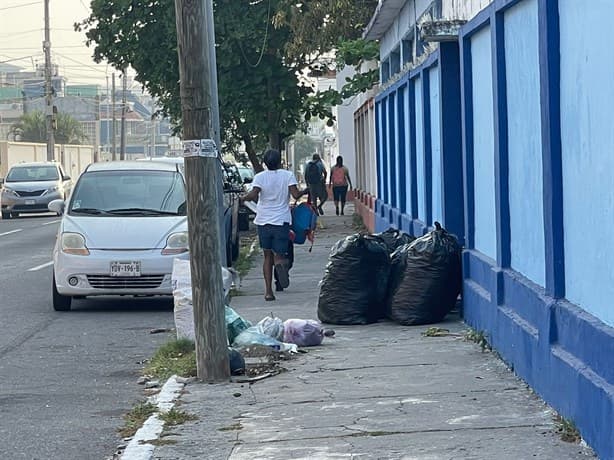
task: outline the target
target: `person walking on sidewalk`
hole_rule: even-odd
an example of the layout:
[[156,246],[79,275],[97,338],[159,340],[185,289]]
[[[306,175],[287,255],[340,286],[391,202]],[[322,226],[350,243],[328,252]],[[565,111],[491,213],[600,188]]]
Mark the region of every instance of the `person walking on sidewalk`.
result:
[[[322,215],[324,214],[322,206],[327,198],[326,182],[327,172],[319,155],[316,153],[306,165],[304,175],[306,184],[310,192],[310,201],[315,209]],[[318,199],[320,200],[320,204],[317,203]]]
[[279,287],[285,288],[289,286],[288,263],[286,256],[288,251],[291,219],[290,195],[296,199],[308,193],[309,189],[300,192],[297,186],[297,181],[293,173],[281,168],[281,156],[279,151],[271,149],[265,152],[263,160],[267,169],[255,175],[252,184],[252,189],[246,194],[239,198],[241,204],[246,201],[257,201],[255,222],[257,226],[260,245],[264,252],[263,273],[265,285],[265,300],[272,302],[275,298],[272,288],[273,272],[274,268]]
[[[336,215],[344,215],[344,209],[346,202],[346,198],[349,184],[350,191],[352,187],[348,169],[343,164],[343,159],[341,155],[336,158],[336,165],[331,169],[330,180],[330,184],[332,187],[335,206],[336,211]],[[341,206],[339,209],[339,202]]]

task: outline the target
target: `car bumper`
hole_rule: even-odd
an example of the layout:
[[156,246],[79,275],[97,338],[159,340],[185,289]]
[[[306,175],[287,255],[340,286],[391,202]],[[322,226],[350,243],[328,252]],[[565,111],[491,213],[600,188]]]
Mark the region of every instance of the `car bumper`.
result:
[[[54,272],[57,291],[63,295],[74,296],[141,295],[172,295],[171,275],[174,258],[189,259],[188,254],[174,255],[163,255],[158,250],[129,251],[110,251],[90,250],[90,256],[81,256],[66,254],[56,250],[54,257]],[[120,277],[110,276],[111,261],[141,261],[141,277]]]
[[49,212],[48,206],[51,201],[64,198],[60,192],[54,192],[40,196],[28,197],[17,197],[3,192],[0,203],[2,211],[26,213],[30,212],[32,213]]

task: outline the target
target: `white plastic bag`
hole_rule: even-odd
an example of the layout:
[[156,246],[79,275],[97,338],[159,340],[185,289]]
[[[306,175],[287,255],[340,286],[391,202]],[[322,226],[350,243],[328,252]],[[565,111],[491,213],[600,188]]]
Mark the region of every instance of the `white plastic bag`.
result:
[[[174,303],[174,314],[175,326],[178,339],[188,339],[194,341],[195,337],[194,315],[193,310],[190,264],[189,260],[174,259],[173,263],[172,280]],[[228,294],[236,277],[234,273],[221,266],[224,286],[224,296]]]

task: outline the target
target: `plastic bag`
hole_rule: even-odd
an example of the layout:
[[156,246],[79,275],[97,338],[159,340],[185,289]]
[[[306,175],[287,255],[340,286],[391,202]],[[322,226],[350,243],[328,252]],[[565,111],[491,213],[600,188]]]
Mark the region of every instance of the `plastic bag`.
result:
[[241,332],[235,339],[232,345],[239,348],[252,346],[253,345],[261,345],[268,346],[277,351],[287,351],[291,353],[296,353],[298,350],[296,345],[287,343],[281,342],[269,336],[258,331],[258,327],[254,326]]
[[174,304],[174,317],[177,339],[188,339],[194,341],[195,339],[194,321],[192,299],[192,292],[191,287],[184,287],[180,289],[175,289],[173,292]]
[[316,320],[292,319],[288,319],[283,324],[284,332],[283,337],[283,341],[287,343],[293,343],[299,346],[316,346],[322,343],[324,336],[324,330],[321,323]]
[[284,332],[284,325],[283,321],[279,318],[275,317],[271,314],[271,316],[268,316],[259,321],[255,326],[258,332],[271,337],[279,341],[283,340]]
[[320,283],[320,291],[318,303],[318,317],[323,323],[340,324],[366,324],[375,322],[384,317],[386,312],[385,304],[390,266],[390,259],[387,247],[380,238],[370,235],[355,234],[337,242],[332,248],[322,281]]
[[386,245],[388,249],[389,254],[391,254],[398,248],[404,245],[409,244],[415,240],[416,238],[405,233],[397,229],[391,228],[383,232],[374,234],[374,236],[381,238]]
[[247,329],[253,325],[250,322],[246,320],[239,315],[229,306],[225,306],[225,319],[227,330],[227,334],[229,343],[233,343],[234,339],[243,331]]
[[[174,259],[172,273],[171,277],[173,290],[179,289],[190,288],[190,290],[192,285],[191,278],[191,274],[190,261],[182,259]],[[233,285],[239,283],[239,274],[233,269],[228,269],[225,267],[221,267],[224,296],[227,297]],[[190,295],[190,302],[191,300],[191,293]]]
[[409,245],[402,246],[393,253],[391,275],[389,284],[391,296],[388,317],[404,325],[414,325],[435,323],[441,321],[454,306],[461,289],[461,249],[455,236],[446,232],[439,223],[435,222],[436,229],[417,239]]

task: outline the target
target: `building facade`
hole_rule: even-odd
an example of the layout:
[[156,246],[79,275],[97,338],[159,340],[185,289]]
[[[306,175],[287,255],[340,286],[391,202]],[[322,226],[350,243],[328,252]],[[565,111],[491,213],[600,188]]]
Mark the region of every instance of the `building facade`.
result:
[[614,15],[614,3],[604,0],[587,3],[574,0],[408,1],[382,0],[364,36],[380,40],[380,89],[373,102],[374,111],[356,110],[355,137],[360,140],[373,122],[376,142],[358,148],[357,164],[377,174],[376,192],[361,191],[356,205],[364,219],[371,205],[375,231],[395,227],[414,235],[424,234],[437,220],[458,237],[463,247],[463,317],[470,326],[487,334],[489,341],[511,368],[564,417],[571,419],[601,458],[614,458],[614,273],[607,263],[614,258],[614,246],[598,233],[614,223],[613,133],[609,121],[614,98],[614,61],[609,43],[608,22]]

